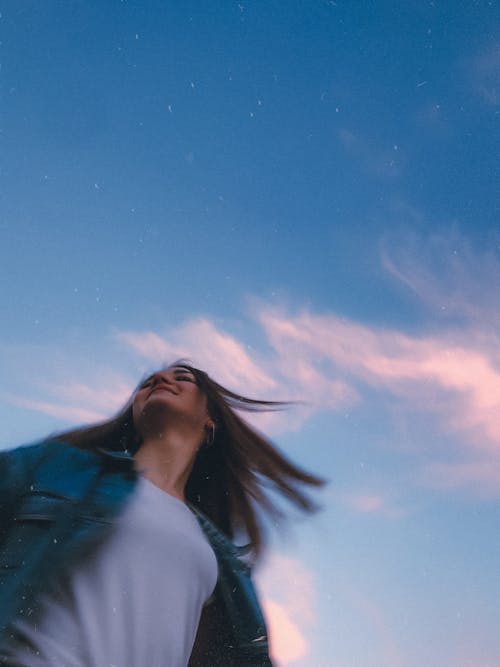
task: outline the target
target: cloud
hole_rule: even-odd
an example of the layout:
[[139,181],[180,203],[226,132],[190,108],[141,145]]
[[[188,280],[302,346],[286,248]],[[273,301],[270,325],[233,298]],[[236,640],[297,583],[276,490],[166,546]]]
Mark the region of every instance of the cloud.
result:
[[113,375],[101,379],[102,383],[100,387],[91,386],[85,383],[68,380],[56,382],[45,382],[40,385],[42,389],[57,397],[73,404],[85,405],[97,409],[100,414],[109,414],[118,410],[130,396],[134,386],[132,382],[123,379]]
[[298,626],[292,621],[288,612],[285,608],[272,600],[264,598],[263,603],[263,607],[268,626],[270,645],[270,654],[274,662],[283,666],[292,664],[298,660],[305,657],[309,651],[308,643]]
[[361,516],[391,519],[398,519],[409,516],[410,510],[397,503],[385,489],[383,493],[366,489],[343,492],[336,489],[330,489],[329,495],[333,503],[341,504],[351,512]]
[[379,494],[373,493],[362,492],[360,493],[355,493],[345,494],[340,498],[342,502],[354,512],[362,514],[380,514],[386,510],[387,506],[387,502],[385,498]]
[[474,341],[454,342],[447,334],[424,337],[409,336],[392,329],[370,327],[330,315],[315,315],[305,311],[292,316],[267,309],[261,313],[260,320],[271,344],[286,366],[290,356],[321,367],[329,375],[344,373],[345,380],[386,390],[406,403],[410,407],[437,414],[450,430],[468,432],[475,447],[497,449],[500,445],[500,423],[497,417],[500,406],[500,371],[486,351],[477,347]]
[[[500,453],[500,341],[494,333],[480,328],[478,304],[462,312],[462,320],[468,316],[469,326],[444,328],[426,335],[410,335],[393,328],[371,326],[329,314],[319,314],[308,311],[290,312],[270,307],[263,302],[254,314],[267,339],[268,347],[265,353],[251,355],[243,342],[206,319],[196,319],[161,336],[152,332],[123,332],[117,335],[120,340],[149,361],[159,364],[166,350],[170,359],[197,351],[197,362],[209,370],[222,382],[235,390],[254,396],[303,400],[305,404],[285,413],[264,415],[253,420],[258,426],[274,433],[300,428],[304,421],[319,411],[361,407],[375,389],[378,402],[388,410],[395,407],[411,421],[433,416],[443,431],[456,435],[456,453],[466,451],[473,457],[465,474],[462,468],[447,469],[451,482],[446,485],[444,468],[437,467],[429,478],[445,487],[480,484],[481,479],[487,478],[490,485],[497,485],[497,479],[489,474],[487,462],[475,467],[475,457],[489,455],[489,462]],[[114,412],[130,393],[131,384],[117,378],[106,384],[101,379],[99,392],[89,384],[72,382],[47,384],[57,401],[39,400],[33,396],[20,398],[12,392],[3,399],[21,407],[41,411],[60,419],[79,422],[95,421]],[[417,274],[406,278],[422,295],[432,285]],[[458,310],[459,296],[454,302]]]
[[[316,594],[314,582],[314,575],[304,563],[296,558],[274,551],[268,558],[263,569],[259,573],[258,578],[259,582],[269,595],[283,604],[294,617],[301,618],[308,623],[313,623],[316,618],[315,606],[316,602]],[[294,581],[294,586],[290,587],[290,581]]]
[[52,376],[45,370],[39,374],[43,379],[37,379],[37,375],[32,368],[28,369],[29,382],[18,372],[10,383],[11,390],[0,395],[1,400],[7,404],[44,414],[71,424],[93,423],[106,419],[119,410],[130,396],[134,388],[134,381],[103,367],[98,367],[86,373],[88,381],[73,378],[80,378],[84,375],[78,368],[79,362],[72,357],[63,360],[59,352],[57,367]]
[[268,559],[264,568],[258,573],[257,581],[260,588],[266,591],[266,595],[262,600],[270,637],[271,653],[280,666],[290,665],[308,655],[310,648],[307,638],[309,630],[317,619],[317,599],[313,573],[299,560],[273,551]]
[[[391,234],[381,241],[381,259],[383,268],[418,297],[421,303],[431,309],[440,325],[447,321],[449,326],[466,325],[470,336],[473,324],[476,336],[491,330],[496,336],[500,323],[500,314],[497,307],[496,291],[485,289],[485,285],[500,285],[500,265],[498,253],[500,246],[500,237],[493,232],[486,240],[489,250],[478,252],[454,225],[449,225],[446,234],[435,233],[424,238],[405,232],[400,235]],[[405,217],[409,224],[419,226],[424,223],[420,214],[403,203],[399,203],[396,213]]]
[[356,511],[362,513],[378,513],[385,507],[385,501],[380,495],[363,493],[365,494],[352,495],[345,498],[346,502]]
[[118,332],[116,338],[156,366],[179,357],[186,357],[207,371],[222,384],[233,390],[249,396],[262,397],[272,400],[286,400],[302,402],[291,411],[280,413],[264,413],[252,415],[249,420],[260,428],[268,430],[272,433],[295,430],[301,427],[306,420],[319,409],[333,409],[356,403],[358,399],[356,391],[341,379],[329,377],[303,356],[290,356],[274,359],[268,354],[259,354],[253,349],[251,354],[244,343],[206,319],[197,318],[180,327],[167,330],[163,337],[153,332]]
[[39,412],[58,419],[72,423],[79,422],[96,422],[104,419],[106,415],[102,413],[89,410],[83,407],[64,405],[43,401],[39,401],[27,399],[10,394],[5,393],[0,397],[9,404],[18,407]]
[[[152,332],[117,332],[117,338],[148,360],[156,364],[170,362],[178,358],[189,358],[196,364],[200,364],[218,378],[220,382],[233,386],[246,387],[248,391],[272,391],[277,387],[277,383],[270,373],[260,364],[255,361],[255,352],[251,355],[245,345],[234,337],[216,327],[214,323],[204,318],[198,318],[168,332],[168,338]],[[197,357],[192,357],[195,350]]]

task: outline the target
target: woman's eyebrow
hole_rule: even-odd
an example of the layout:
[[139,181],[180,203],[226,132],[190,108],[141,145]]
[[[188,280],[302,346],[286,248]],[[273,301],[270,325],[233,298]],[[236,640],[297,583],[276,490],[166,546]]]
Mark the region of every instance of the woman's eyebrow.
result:
[[183,367],[172,367],[163,370],[158,373],[154,373],[146,377],[139,385],[139,387],[144,385],[152,380],[154,376],[162,373],[163,372],[171,371],[176,374],[187,374],[193,377],[196,382],[196,377],[194,373],[188,369]]

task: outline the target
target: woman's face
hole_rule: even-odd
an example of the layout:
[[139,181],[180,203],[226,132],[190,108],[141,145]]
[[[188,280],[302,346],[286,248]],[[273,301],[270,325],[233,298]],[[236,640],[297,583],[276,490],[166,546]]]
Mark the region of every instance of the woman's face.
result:
[[191,426],[203,433],[206,426],[212,423],[208,414],[206,396],[199,388],[195,377],[192,372],[185,368],[178,366],[173,366],[157,372],[148,377],[139,387],[135,394],[133,402],[133,419],[136,430],[143,436],[149,427],[158,428],[163,424],[173,420],[184,427]]

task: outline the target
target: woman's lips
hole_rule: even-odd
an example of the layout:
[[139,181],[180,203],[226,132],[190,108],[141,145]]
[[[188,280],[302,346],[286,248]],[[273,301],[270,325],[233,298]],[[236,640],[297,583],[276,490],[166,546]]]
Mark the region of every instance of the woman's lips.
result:
[[148,397],[152,395],[154,392],[161,391],[167,391],[170,393],[175,394],[175,392],[170,388],[165,385],[161,385],[154,387],[149,394],[149,396]]

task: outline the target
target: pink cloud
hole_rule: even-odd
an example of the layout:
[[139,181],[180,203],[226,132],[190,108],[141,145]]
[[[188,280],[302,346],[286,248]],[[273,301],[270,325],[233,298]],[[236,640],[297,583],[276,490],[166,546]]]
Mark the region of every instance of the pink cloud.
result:
[[283,606],[270,599],[263,599],[263,607],[268,626],[270,645],[270,654],[274,662],[278,665],[290,665],[308,654],[308,643],[297,625],[292,621],[288,612]]
[[378,493],[362,492],[354,492],[352,493],[334,494],[334,501],[339,501],[353,512],[363,515],[374,515],[391,519],[395,519],[407,516],[408,510],[396,505],[391,499],[384,495]]
[[70,380],[55,382],[45,382],[40,386],[55,396],[62,397],[64,401],[79,405],[96,408],[102,413],[108,414],[117,411],[125,402],[130,396],[134,388],[134,384],[119,377],[111,376],[105,378],[104,383],[102,379],[99,387],[91,386],[87,384]]
[[101,371],[98,379],[95,384],[88,384],[70,379],[77,374],[68,372],[68,378],[59,379],[51,381],[45,380],[31,385],[31,394],[49,394],[55,398],[51,400],[41,400],[36,397],[29,397],[21,396],[13,391],[2,395],[2,399],[9,404],[29,410],[36,411],[74,424],[91,423],[104,420],[116,412],[122,407],[131,394],[134,388],[134,382],[126,380],[123,376],[113,373]]
[[[448,329],[425,336],[411,336],[394,329],[369,326],[332,315],[320,315],[305,311],[290,313],[262,306],[255,313],[269,343],[267,356],[251,354],[243,342],[204,319],[193,320],[163,337],[152,332],[118,334],[119,339],[155,365],[178,356],[191,356],[190,351],[197,350],[197,358],[192,360],[208,369],[220,381],[237,391],[258,397],[304,401],[304,404],[284,413],[257,416],[253,422],[270,433],[300,428],[304,421],[319,410],[337,410],[362,404],[368,390],[377,389],[379,400],[406,413],[411,421],[417,414],[434,416],[445,430],[458,434],[457,448],[492,456],[500,450],[500,362],[495,338],[482,336],[476,327],[454,330]],[[99,392],[80,382],[63,382],[45,385],[53,394],[64,397],[64,404],[10,396],[11,403],[70,421],[85,422],[98,420],[114,412],[130,394],[131,384],[115,376]],[[496,484],[483,461],[478,468],[468,468],[468,485],[483,476],[492,485]],[[466,482],[466,476],[450,469],[450,487]],[[358,500],[358,511],[367,511],[367,498]],[[445,486],[444,471],[431,477]]]
[[274,552],[269,556],[262,570],[258,572],[257,580],[259,588],[266,591],[263,604],[269,631],[272,654],[280,665],[289,665],[308,655],[310,646],[307,637],[309,631],[317,617],[316,607],[317,601],[313,574],[300,560]]
[[[495,241],[491,245],[493,249],[478,254],[458,231],[451,225],[446,235],[434,234],[424,240],[415,235],[408,234],[388,237],[381,242],[381,260],[383,268],[398,281],[418,297],[420,303],[433,312],[433,324],[446,328],[456,328],[458,322],[469,329],[473,324],[477,333],[497,335],[500,317],[496,303],[496,291],[485,289],[485,285],[500,284],[500,267]],[[420,226],[425,219],[419,212],[400,200],[396,205],[395,213],[413,226]]]
[[[258,575],[258,581],[271,597],[282,603],[294,617],[300,618],[308,623],[312,623],[315,619],[316,594],[313,573],[303,562],[296,558],[273,552],[267,559],[265,565]],[[294,586],[290,588],[290,581],[294,581]]]
[[183,356],[177,349],[158,334],[153,332],[143,332],[139,333],[127,332],[116,332],[117,339],[123,342],[129,347],[133,349],[136,353],[149,360],[160,364],[174,360],[178,356]]
[[385,501],[381,496],[374,494],[358,494],[346,497],[346,503],[356,511],[362,513],[379,513],[385,506]]
[[34,410],[59,419],[70,422],[87,423],[100,421],[106,417],[105,414],[87,409],[83,407],[79,407],[64,405],[43,401],[39,401],[22,398],[11,394],[3,394],[2,398],[9,404],[29,410]]
[[303,356],[290,355],[286,360],[280,359],[279,363],[269,358],[260,358],[254,351],[251,355],[244,343],[228,333],[216,328],[212,322],[204,319],[197,319],[166,333],[164,337],[151,332],[123,332],[116,334],[119,340],[156,365],[181,357],[186,357],[212,374],[217,380],[231,389],[247,395],[274,400],[304,401],[302,404],[282,413],[264,413],[252,415],[249,420],[259,428],[273,433],[296,430],[317,410],[327,408],[332,409],[355,403],[358,399],[355,389],[339,378],[333,378],[321,372]]
[[[339,375],[347,383],[355,384],[360,392],[359,382],[388,391],[408,406],[412,405],[421,411],[435,413],[449,429],[466,433],[474,447],[496,449],[500,448],[500,421],[497,416],[500,409],[500,371],[486,350],[480,348],[474,339],[452,343],[450,333],[426,337],[412,337],[393,330],[365,326],[333,316],[316,316],[304,311],[292,317],[265,308],[260,315],[260,320],[274,349],[281,360],[284,374],[291,357],[320,366],[325,377]],[[323,399],[323,407],[328,407],[327,400]]]
[[207,319],[199,318],[166,333],[164,337],[152,332],[123,332],[117,334],[118,339],[125,343],[135,351],[156,365],[172,361],[179,357],[186,357],[210,372],[221,382],[233,387],[245,387],[247,391],[270,392],[277,388],[277,382],[267,370],[255,360],[257,356],[255,351],[249,352],[249,348],[232,336],[222,331]]

